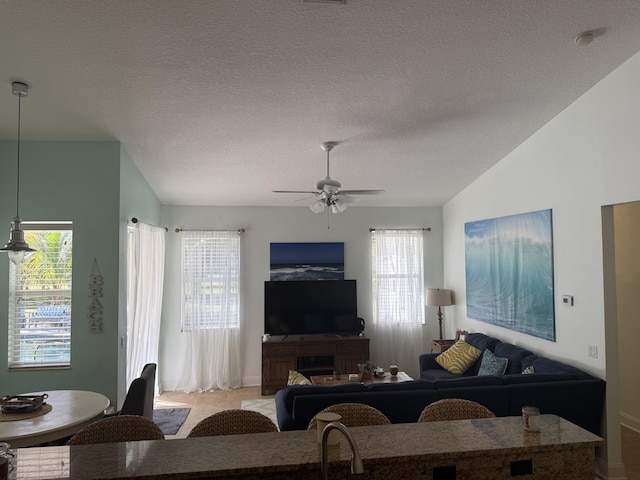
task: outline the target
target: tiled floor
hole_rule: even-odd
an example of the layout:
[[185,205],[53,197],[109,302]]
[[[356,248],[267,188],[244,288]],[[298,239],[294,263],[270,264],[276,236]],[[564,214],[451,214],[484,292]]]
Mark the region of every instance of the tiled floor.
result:
[[199,421],[216,412],[231,409],[239,409],[243,400],[263,399],[272,398],[274,396],[261,396],[260,387],[245,387],[229,391],[218,391],[197,393],[171,392],[163,392],[155,401],[155,408],[184,407],[190,407],[191,410],[187,418],[176,435],[166,436],[167,439],[185,438],[190,431]]
[[[261,396],[259,387],[245,387],[229,391],[219,391],[187,394],[182,392],[165,392],[156,399],[155,404],[157,408],[180,407],[191,407],[191,411],[185,422],[176,435],[166,437],[167,439],[184,438],[199,421],[216,412],[229,409],[240,408],[243,400],[272,398],[272,396]],[[625,465],[627,480],[640,480],[640,433],[622,426],[622,458]]]
[[628,480],[640,480],[640,433],[623,426],[621,427],[622,433],[622,459],[625,466],[626,475]]

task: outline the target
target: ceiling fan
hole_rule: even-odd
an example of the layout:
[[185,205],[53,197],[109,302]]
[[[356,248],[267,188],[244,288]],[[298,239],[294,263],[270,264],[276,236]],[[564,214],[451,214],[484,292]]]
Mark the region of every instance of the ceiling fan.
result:
[[327,153],[327,173],[326,177],[316,183],[316,191],[273,190],[274,193],[314,194],[315,200],[309,207],[315,213],[322,213],[328,206],[332,213],[341,213],[346,209],[348,204],[359,200],[353,195],[375,195],[384,193],[384,190],[342,190],[340,182],[331,178],[329,172],[329,152],[339,143],[335,142],[323,142],[320,147]]

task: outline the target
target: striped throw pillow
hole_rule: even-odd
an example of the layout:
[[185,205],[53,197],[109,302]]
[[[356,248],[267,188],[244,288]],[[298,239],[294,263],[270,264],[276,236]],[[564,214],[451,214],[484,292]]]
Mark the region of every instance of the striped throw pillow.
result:
[[455,374],[462,374],[482,355],[482,351],[460,339],[451,347],[436,357],[436,362],[446,370]]
[[311,381],[306,377],[298,372],[294,370],[289,370],[289,373],[287,385],[310,385]]

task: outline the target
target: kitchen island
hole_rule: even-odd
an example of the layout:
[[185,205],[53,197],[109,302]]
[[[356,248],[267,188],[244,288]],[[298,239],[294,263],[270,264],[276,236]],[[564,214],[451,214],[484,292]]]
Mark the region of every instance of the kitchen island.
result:
[[[350,428],[363,459],[366,479],[387,480],[395,478],[445,480],[508,479],[522,475],[529,479],[593,480],[595,476],[595,448],[603,444],[601,438],[555,415],[541,415],[541,432],[523,431],[521,417],[515,417],[359,427]],[[320,450],[315,431],[291,431],[256,434],[133,442],[112,444],[17,449],[16,465],[9,478],[13,480],[54,479],[190,479],[239,478],[288,480],[320,478]],[[329,479],[351,479],[350,466],[351,453],[345,439],[340,444],[329,447]]]

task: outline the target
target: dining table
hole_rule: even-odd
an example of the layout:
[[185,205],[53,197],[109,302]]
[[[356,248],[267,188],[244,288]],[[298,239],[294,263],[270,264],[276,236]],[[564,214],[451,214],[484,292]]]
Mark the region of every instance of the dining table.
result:
[[17,448],[41,445],[71,436],[85,426],[103,417],[105,409],[109,408],[110,402],[106,396],[98,392],[79,390],[49,390],[41,392],[34,392],[19,394],[25,396],[33,396],[47,394],[45,403],[50,406],[50,410],[43,414],[27,418],[16,417],[21,419],[13,420],[10,413],[4,413],[0,419],[0,441],[9,443],[12,448]]

